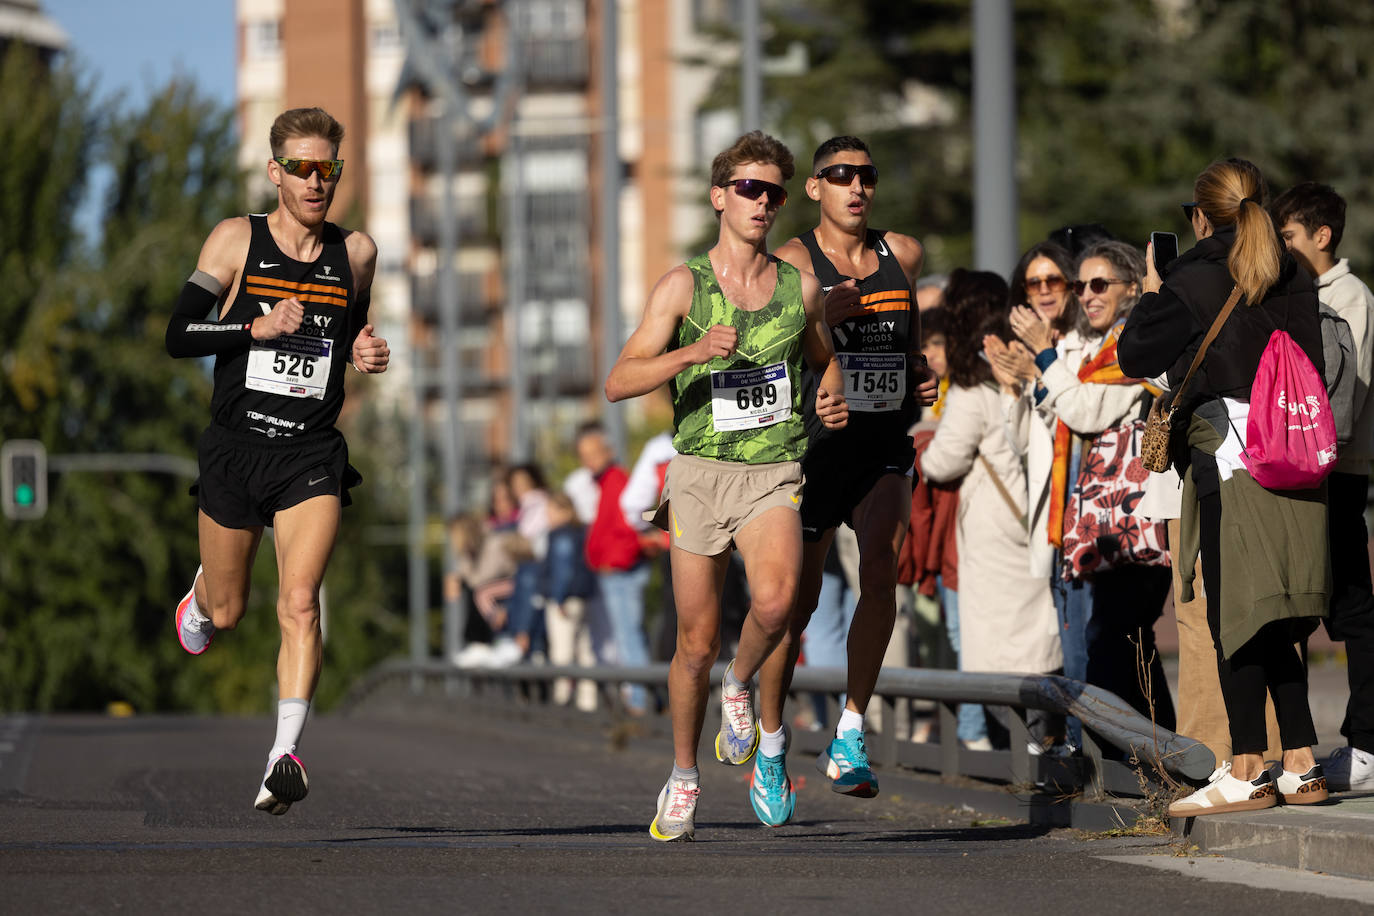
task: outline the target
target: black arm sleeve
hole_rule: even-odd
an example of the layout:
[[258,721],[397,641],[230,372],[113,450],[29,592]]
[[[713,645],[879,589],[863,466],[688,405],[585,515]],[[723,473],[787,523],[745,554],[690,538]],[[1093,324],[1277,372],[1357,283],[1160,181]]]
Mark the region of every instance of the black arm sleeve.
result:
[[186,282],[178,298],[166,332],[165,341],[167,352],[174,358],[207,356],[248,347],[252,343],[251,324],[213,321],[206,319],[219,303],[219,297],[193,279]]
[[1118,342],[1117,355],[1120,368],[1127,376],[1135,378],[1152,378],[1165,374],[1189,348],[1201,331],[1193,312],[1166,284],[1159,292],[1144,294],[1128,316]]

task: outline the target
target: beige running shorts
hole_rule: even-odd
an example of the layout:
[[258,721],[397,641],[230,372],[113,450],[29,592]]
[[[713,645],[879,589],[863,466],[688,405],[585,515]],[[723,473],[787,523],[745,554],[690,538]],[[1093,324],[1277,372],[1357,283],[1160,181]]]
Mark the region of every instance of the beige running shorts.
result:
[[800,510],[803,475],[800,462],[791,461],[762,464],[731,462],[678,454],[671,461],[667,470],[661,503],[650,519],[654,525],[670,533],[672,544],[694,554],[713,557],[729,548],[738,532],[765,512],[776,507]]

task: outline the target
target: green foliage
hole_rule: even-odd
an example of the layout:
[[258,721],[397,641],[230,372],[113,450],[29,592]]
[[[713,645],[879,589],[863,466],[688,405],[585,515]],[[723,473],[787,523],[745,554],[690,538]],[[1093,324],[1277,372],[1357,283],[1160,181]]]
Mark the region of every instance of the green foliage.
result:
[[[1193,178],[1214,159],[1237,155],[1257,162],[1270,182],[1272,195],[1309,178],[1332,184],[1349,201],[1348,225],[1341,253],[1359,270],[1374,265],[1374,220],[1360,219],[1374,204],[1374,189],[1362,157],[1374,142],[1374,123],[1362,115],[1374,82],[1368,48],[1374,40],[1374,6],[1354,1],[1282,0],[1165,2],[1161,0],[1017,0],[1015,17],[1021,246],[1025,247],[1061,226],[1095,221],[1142,247],[1152,229],[1176,231],[1186,249],[1192,237],[1176,203],[1191,199]],[[766,56],[780,59],[794,43],[805,47],[808,65],[803,73],[766,77],[764,122],[794,150],[802,177],[816,145],[830,136],[852,132],[869,142],[882,174],[871,222],[915,235],[926,243],[928,272],[971,264],[973,146],[970,124],[972,27],[968,0],[920,0],[899,4],[869,0],[779,0],[766,4]],[[815,210],[794,178],[791,198],[771,236],[776,244],[815,224]],[[739,99],[738,68],[720,68],[705,108],[734,109]],[[938,105],[935,121],[916,120],[908,103],[916,86]],[[697,244],[715,240],[715,222],[711,220]]]
[[[802,72],[767,76],[764,85],[764,123],[788,144],[796,159],[797,175],[790,184],[791,196],[769,237],[777,244],[815,225],[817,211],[802,189],[816,146],[833,135],[860,135],[870,147],[882,175],[871,224],[921,237],[927,248],[928,270],[943,271],[968,262],[971,256],[971,149],[967,106],[969,37],[967,3],[950,0],[896,4],[865,0],[803,0],[765,6],[767,21],[765,52],[769,58],[781,58],[798,45],[805,50],[806,65]],[[720,69],[704,107],[709,110],[735,108],[740,92],[738,68]],[[936,89],[921,101],[937,106],[938,123],[911,124],[908,95],[914,78]],[[714,244],[717,225],[713,219],[693,247],[693,253]],[[709,164],[701,163],[703,182]]]
[[[205,362],[168,358],[162,342],[170,309],[216,220],[243,212],[232,111],[200,96],[191,85],[174,81],[136,110],[94,101],[78,75],[68,68],[49,73],[22,50],[11,51],[0,66],[0,266],[0,319],[10,331],[0,351],[0,438],[39,438],[51,454],[160,452],[195,458],[195,442],[207,422],[211,384]],[[0,710],[98,709],[122,699],[141,711],[258,712],[271,708],[279,634],[275,612],[276,572],[270,539],[259,550],[249,611],[236,632],[219,635],[213,651],[193,660],[176,643],[171,612],[189,585],[198,561],[196,506],[185,479],[146,473],[64,472],[49,475],[50,510],[42,520],[0,523]],[[387,611],[386,569],[374,562],[362,535],[367,500],[350,509],[327,579],[329,628],[320,698],[325,705],[340,695],[352,677],[403,644],[398,624]],[[73,216],[87,190],[86,175],[99,165],[114,176],[100,210],[99,242],[84,245]],[[367,450],[354,448],[354,463],[369,471]]]

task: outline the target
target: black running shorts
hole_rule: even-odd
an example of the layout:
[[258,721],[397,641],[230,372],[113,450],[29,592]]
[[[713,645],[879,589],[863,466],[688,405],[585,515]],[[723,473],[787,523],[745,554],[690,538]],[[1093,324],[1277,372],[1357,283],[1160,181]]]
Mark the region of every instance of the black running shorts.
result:
[[882,477],[890,474],[909,475],[914,467],[915,449],[911,437],[904,436],[884,442],[856,441],[842,434],[813,440],[803,460],[804,485],[801,507],[803,539],[809,542],[818,542],[826,532],[844,523],[852,525],[852,513]]
[[258,436],[231,431],[212,425],[202,434],[198,447],[200,476],[190,491],[197,496],[199,508],[218,524],[226,528],[272,527],[274,514],[321,494],[339,496],[344,506],[350,505],[349,489],[361,483],[362,477],[348,462],[348,448],[342,434],[333,428],[310,435],[268,440]]

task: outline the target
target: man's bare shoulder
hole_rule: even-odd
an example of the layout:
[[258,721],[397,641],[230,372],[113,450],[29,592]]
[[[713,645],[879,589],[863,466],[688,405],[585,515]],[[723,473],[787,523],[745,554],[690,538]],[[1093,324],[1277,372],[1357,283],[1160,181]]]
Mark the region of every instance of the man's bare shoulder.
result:
[[889,231],[885,234],[884,239],[893,253],[905,266],[920,265],[924,256],[924,250],[920,241],[912,236],[896,232]]
[[213,276],[226,286],[233,282],[245,261],[251,244],[252,230],[248,217],[240,216],[222,220],[211,231],[203,245],[197,263],[197,269]]
[[692,298],[695,291],[695,281],[691,269],[685,264],[680,264],[667,272],[658,280],[650,294],[649,303],[650,309],[684,315],[690,310]]
[[819,297],[822,289],[820,281],[809,269],[809,261],[807,266],[798,268],[799,272],[802,294],[805,299],[809,301],[814,297]]
[[252,230],[248,216],[238,216],[221,220],[211,231],[203,247],[203,252],[221,255],[237,253],[245,256],[251,242]]
[[780,245],[774,252],[775,256],[806,273],[813,273],[812,259],[809,251],[797,236]]
[[374,240],[366,233],[360,230],[350,230],[344,229],[345,239],[345,245],[351,259],[357,262],[363,262],[374,261],[378,252],[378,248]]

